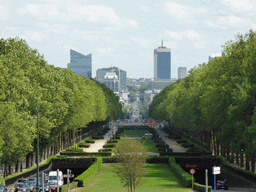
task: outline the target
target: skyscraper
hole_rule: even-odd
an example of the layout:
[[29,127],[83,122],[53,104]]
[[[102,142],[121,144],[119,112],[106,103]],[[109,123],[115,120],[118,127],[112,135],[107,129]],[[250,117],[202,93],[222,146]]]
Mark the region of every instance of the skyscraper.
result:
[[187,75],[187,68],[185,67],[179,67],[178,70],[178,79],[185,78]]
[[161,46],[156,49],[154,49],[154,78],[157,79],[171,79],[171,49],[164,46],[163,45],[163,40],[161,43]]
[[85,77],[90,78],[92,77],[92,54],[84,55],[75,51],[71,49],[70,50],[70,63],[68,63],[68,68],[74,71],[77,75],[81,75]]
[[96,80],[102,83],[104,82],[104,79],[107,72],[113,72],[118,76],[119,82],[119,88],[121,89],[125,89],[126,87],[126,80],[127,76],[126,71],[122,70],[117,67],[110,67],[108,68],[101,68],[97,69],[96,74]]

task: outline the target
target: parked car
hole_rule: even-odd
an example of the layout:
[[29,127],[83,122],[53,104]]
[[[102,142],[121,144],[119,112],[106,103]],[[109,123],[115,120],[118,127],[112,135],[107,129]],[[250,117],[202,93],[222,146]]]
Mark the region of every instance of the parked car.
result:
[[228,184],[226,180],[225,179],[223,180],[218,180],[216,186],[217,184],[216,188],[217,190],[220,189],[225,188],[223,189],[228,190]]
[[30,192],[32,192],[36,191],[36,186],[35,182],[31,181],[26,181],[25,183],[27,184]]
[[27,184],[23,183],[17,183],[15,188],[15,192],[30,192],[28,187]]
[[0,192],[7,192],[7,188],[5,184],[0,184]]

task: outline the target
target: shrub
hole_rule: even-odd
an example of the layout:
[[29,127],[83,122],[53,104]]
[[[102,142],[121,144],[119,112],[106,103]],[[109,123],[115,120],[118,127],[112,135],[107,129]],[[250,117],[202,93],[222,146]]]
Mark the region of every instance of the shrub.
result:
[[88,148],[90,147],[90,144],[85,143],[81,143],[80,145],[79,143],[79,147],[83,147]]
[[117,145],[115,144],[110,144],[112,143],[103,145],[103,148],[113,148]]
[[191,175],[181,168],[180,165],[176,164],[175,158],[174,157],[170,157],[169,160],[169,164],[172,171],[175,172],[176,175],[184,186],[184,187],[188,188],[192,186],[192,180]]
[[156,144],[155,147],[158,148],[165,148],[169,147],[169,145],[161,143],[162,144]]
[[187,143],[188,141],[184,139],[177,139],[176,142],[179,143]]
[[[203,185],[197,183],[195,183],[193,184],[194,188],[195,189],[199,192],[205,192],[206,188],[206,187],[207,186]],[[212,186],[208,186],[208,192],[212,192]]]
[[80,175],[75,178],[74,181],[77,181],[79,187],[83,187],[87,185],[90,181],[93,176],[97,173],[100,168],[102,164],[102,158],[100,157],[98,157],[96,162],[90,166],[87,170]]
[[95,135],[91,137],[93,138],[91,139],[104,139],[104,137],[103,136]]
[[182,143],[182,147],[187,148],[193,148],[194,146],[194,144],[192,143]]
[[111,152],[113,150],[110,148],[106,149],[99,149],[98,152]]
[[[76,188],[78,184],[78,182],[72,182],[71,184],[70,182],[69,189],[70,190]],[[65,185],[63,185],[59,187],[60,192],[67,192],[67,184]]]
[[119,141],[115,139],[116,140],[113,139],[111,139],[106,142],[108,143],[117,143]]
[[85,143],[95,143],[95,140],[93,139],[89,139],[85,140]]

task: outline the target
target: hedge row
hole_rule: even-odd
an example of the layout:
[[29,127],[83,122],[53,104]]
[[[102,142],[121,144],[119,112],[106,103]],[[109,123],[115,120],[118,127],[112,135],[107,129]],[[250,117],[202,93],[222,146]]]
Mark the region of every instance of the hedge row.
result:
[[103,145],[103,148],[113,148],[117,145],[115,144],[110,144],[112,143]]
[[106,142],[108,143],[117,143],[119,141],[115,139],[116,140],[113,139],[111,139]]
[[[78,186],[78,182],[72,182],[71,184],[70,182],[69,189],[70,190],[76,188]],[[65,185],[63,185],[59,187],[59,191],[62,192],[67,192],[67,184]]]
[[[206,186],[204,185],[202,185],[198,183],[194,183],[194,185],[193,185],[195,190],[197,190],[199,192],[205,192],[206,188]],[[212,192],[212,186],[208,186],[208,192]]]
[[176,164],[175,158],[174,157],[170,157],[169,160],[169,164],[171,169],[176,175],[181,182],[184,186],[184,187],[188,188],[192,186],[192,179],[191,175],[181,168],[180,165]]
[[82,147],[89,148],[90,146],[90,144],[88,143],[82,143],[77,146]]
[[102,136],[95,135],[91,137],[93,138],[91,139],[104,139],[104,136]]
[[83,187],[87,185],[95,174],[97,173],[100,168],[102,164],[102,158],[100,157],[98,157],[96,162],[90,166],[87,170],[80,175],[75,178],[75,179],[73,180],[78,182],[78,187]]
[[104,153],[105,152],[100,153],[96,152],[61,152],[60,155],[75,156],[111,156],[111,153],[106,152]]

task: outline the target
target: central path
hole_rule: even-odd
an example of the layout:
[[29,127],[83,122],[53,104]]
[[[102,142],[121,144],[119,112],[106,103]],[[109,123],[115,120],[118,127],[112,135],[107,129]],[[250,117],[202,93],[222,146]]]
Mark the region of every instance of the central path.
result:
[[173,152],[186,152],[187,150],[186,148],[182,147],[182,145],[178,143],[173,139],[169,139],[168,137],[165,137],[165,133],[166,134],[163,130],[158,127],[155,127],[155,129],[158,133],[160,137],[161,135],[162,140],[166,142],[165,143],[169,145],[169,147],[173,149]]

